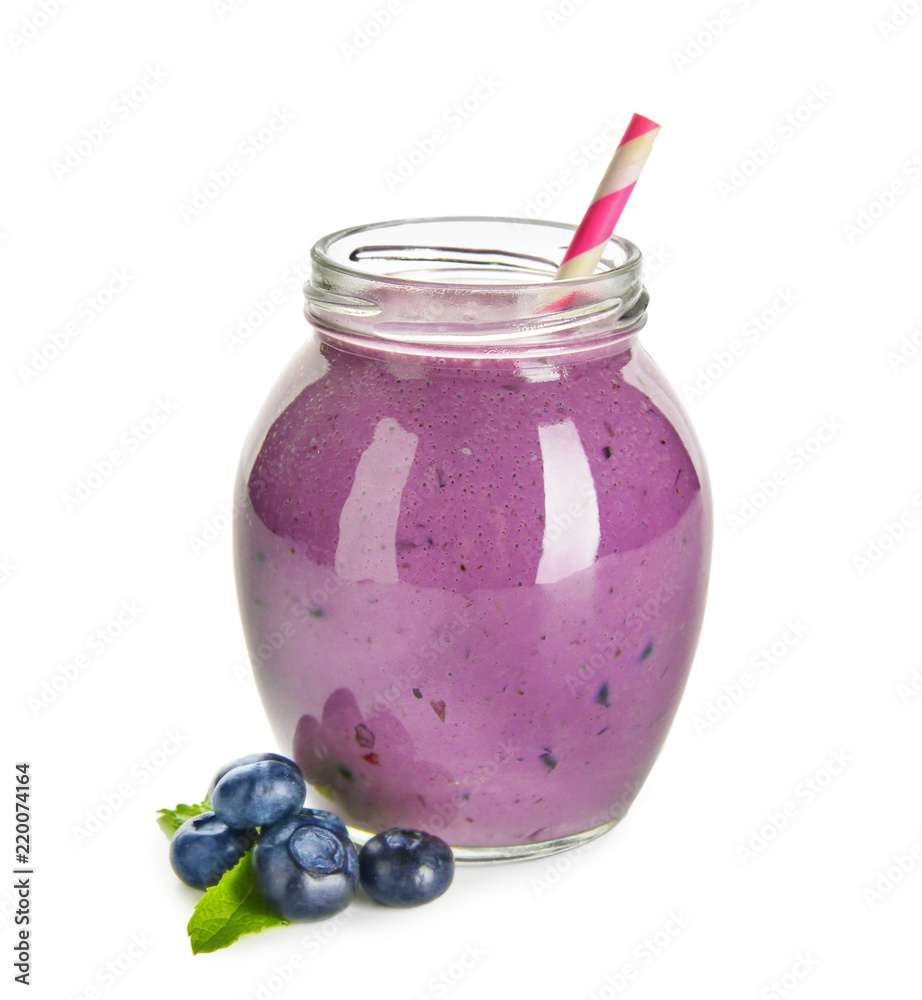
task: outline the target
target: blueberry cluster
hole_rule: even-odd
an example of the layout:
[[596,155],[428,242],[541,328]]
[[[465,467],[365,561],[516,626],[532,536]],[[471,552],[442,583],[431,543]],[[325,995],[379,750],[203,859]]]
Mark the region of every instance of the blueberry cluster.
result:
[[306,787],[297,763],[274,753],[252,754],[230,762],[216,773],[208,795],[213,809],[186,821],[174,834],[170,849],[171,865],[181,881],[200,890],[216,884],[252,848],[255,877],[266,903],[287,920],[316,920],[334,915],[353,901],[360,883],[371,898],[386,906],[407,907],[429,902],[445,892],[453,880],[454,860],[450,847],[439,838],[420,831],[390,829],[371,838],[358,853],[342,820],[331,812],[303,807]]

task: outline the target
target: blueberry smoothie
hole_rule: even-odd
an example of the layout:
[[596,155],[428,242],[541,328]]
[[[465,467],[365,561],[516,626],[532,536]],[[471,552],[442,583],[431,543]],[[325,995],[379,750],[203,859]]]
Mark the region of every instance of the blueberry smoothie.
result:
[[314,247],[314,273],[306,291],[313,334],[275,385],[245,444],[237,484],[234,539],[239,601],[247,644],[262,701],[283,751],[295,758],[309,781],[353,827],[373,833],[393,826],[428,831],[479,857],[529,856],[610,828],[629,808],[663,744],[684,688],[702,619],[711,548],[711,501],[700,450],[675,394],[637,341],[647,308],[637,247],[614,236],[597,276],[548,283],[573,228],[508,219],[438,219],[385,223],[332,234]]
[[[259,689],[282,746],[291,751],[309,781],[333,799],[352,825],[372,831],[398,826],[427,830],[461,846],[516,845],[554,840],[616,821],[630,805],[663,743],[685,683],[702,616],[710,540],[710,505],[681,430],[652,399],[664,390],[660,374],[637,346],[547,374],[504,362],[441,368],[356,355],[325,344],[316,348],[308,383],[257,431],[258,444],[242,468],[235,544],[242,615]],[[284,384],[304,376],[305,360],[298,358]]]

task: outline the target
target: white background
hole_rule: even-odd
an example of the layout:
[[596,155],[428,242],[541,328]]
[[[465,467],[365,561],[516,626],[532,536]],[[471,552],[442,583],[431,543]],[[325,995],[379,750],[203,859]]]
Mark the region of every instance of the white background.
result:
[[[167,0],[155,4],[72,0],[49,18],[34,0],[8,0],[2,13],[2,392],[4,467],[0,545],[7,694],[3,700],[8,800],[15,760],[31,760],[34,778],[34,994],[47,998],[188,996],[615,997],[630,964],[629,997],[915,997],[922,856],[919,600],[922,545],[920,237],[922,214],[918,97],[922,83],[922,9],[912,0],[894,25],[891,0],[649,3],[402,0],[370,42],[356,34],[387,1],[314,4],[283,0]],[[339,923],[275,929],[213,955],[191,956],[184,928],[196,897],[172,876],[154,809],[200,798],[219,763],[273,743],[247,667],[236,607],[226,515],[241,440],[277,373],[305,336],[297,272],[317,237],[347,225],[403,216],[466,213],[578,220],[632,110],[665,126],[619,230],[660,262],[647,273],[652,300],[644,344],[685,398],[708,458],[715,493],[716,553],[706,623],[688,688],[666,748],[627,820],[579,855],[459,872],[451,893],[429,908],[395,913],[360,902]],[[404,179],[387,176],[440,124],[448,137]],[[232,159],[240,169],[200,212],[182,209]],[[76,506],[65,500],[116,449],[123,461]],[[1,888],[3,977],[13,980],[11,894]],[[445,118],[485,77],[491,92],[460,125]],[[261,303],[269,315],[236,345],[227,338]],[[12,870],[12,807],[0,827],[3,864]],[[76,145],[106,117],[114,127],[97,145]],[[249,135],[276,126],[263,150],[244,154]],[[105,627],[124,633],[104,647],[90,637]],[[163,418],[152,434],[132,431],[154,412]]]

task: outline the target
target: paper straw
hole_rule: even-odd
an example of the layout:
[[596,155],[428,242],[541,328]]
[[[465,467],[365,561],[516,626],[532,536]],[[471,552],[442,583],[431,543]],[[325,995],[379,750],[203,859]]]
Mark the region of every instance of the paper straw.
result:
[[660,130],[660,125],[641,115],[634,114],[625,131],[610,163],[555,275],[555,280],[574,278],[591,275],[600,261],[604,248],[612,234],[651,150],[654,141]]

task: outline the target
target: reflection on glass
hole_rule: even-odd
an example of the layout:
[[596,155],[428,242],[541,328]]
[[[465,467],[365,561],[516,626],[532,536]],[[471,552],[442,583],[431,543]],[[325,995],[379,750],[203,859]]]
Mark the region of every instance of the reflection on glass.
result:
[[597,557],[601,535],[598,503],[589,463],[574,422],[568,419],[560,423],[538,427],[543,464],[545,503],[545,517],[542,553],[537,570],[536,583],[543,584],[554,583],[592,565]]
[[383,418],[377,424],[372,442],[359,459],[352,488],[341,512],[339,526],[339,540],[335,555],[335,569],[340,578],[350,581],[369,580],[379,583],[397,583],[396,538],[401,499],[418,443],[417,435],[403,430],[395,418]]

